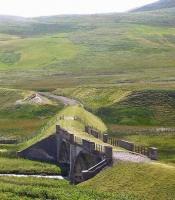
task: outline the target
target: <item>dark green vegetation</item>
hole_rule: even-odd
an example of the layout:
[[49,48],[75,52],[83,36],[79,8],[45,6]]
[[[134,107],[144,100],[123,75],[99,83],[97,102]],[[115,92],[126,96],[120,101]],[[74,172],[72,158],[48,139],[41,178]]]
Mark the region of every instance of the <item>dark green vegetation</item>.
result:
[[98,111],[101,116],[106,122],[111,124],[128,125],[139,125],[152,126],[150,125],[168,127],[174,126],[175,118],[175,92],[173,91],[157,91],[151,90],[153,91],[143,91],[133,92],[125,98],[119,102],[112,105],[106,108],[102,108]]
[[11,63],[11,65],[17,62],[17,60],[18,62],[20,58],[20,54],[19,53],[9,52],[4,52],[0,54],[0,62],[6,64],[10,65]]
[[123,163],[125,164],[120,163],[112,168],[105,171],[99,174],[91,180],[82,184],[83,186],[92,188],[95,190],[102,192],[112,192],[110,193],[117,192],[125,194],[127,196],[128,194],[136,197],[132,199],[137,199],[153,200],[157,199],[162,200],[173,200],[175,196],[175,190],[174,192],[175,182],[175,168],[168,165],[158,164],[135,164]]

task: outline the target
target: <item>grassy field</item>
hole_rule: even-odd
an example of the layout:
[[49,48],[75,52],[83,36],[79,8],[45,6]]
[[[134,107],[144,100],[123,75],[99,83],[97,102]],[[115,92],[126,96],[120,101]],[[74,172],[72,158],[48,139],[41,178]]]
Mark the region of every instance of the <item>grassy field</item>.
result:
[[59,111],[62,107],[61,103],[54,104],[46,104],[44,105],[27,103],[19,104],[15,103],[19,100],[24,99],[32,94],[32,91],[14,90],[10,89],[6,89],[0,88],[0,138],[7,139],[16,139],[20,141],[29,138],[33,137],[36,133],[38,129],[39,129],[54,115]]
[[[115,14],[105,15],[83,16],[60,16],[30,19],[10,18],[4,19],[0,21],[0,71],[1,85],[8,87],[13,87],[43,90],[51,90],[62,87],[64,88],[72,86],[82,85],[97,84],[102,86],[105,84],[119,85],[134,84],[140,87],[141,84],[162,85],[165,87],[174,87],[174,69],[175,35],[174,20],[175,22],[174,8],[170,9],[162,9],[162,11],[156,12]],[[6,26],[7,23],[14,26]]]
[[85,87],[66,88],[67,89],[58,88],[54,91],[53,92],[54,94],[59,95],[68,96],[74,98],[78,100],[86,107],[90,110],[95,111],[102,107],[107,107],[113,104],[118,102],[131,93],[131,91],[114,87],[93,87],[83,86]]
[[88,181],[77,186],[70,185],[67,181],[63,180],[51,180],[31,178],[20,178],[0,177],[0,197],[3,199],[18,199],[19,197],[25,199],[68,199],[79,199],[88,200],[92,199],[113,200],[140,200],[144,199],[151,200],[158,199],[163,200],[165,199],[170,200],[174,199],[174,184],[175,186],[174,177],[174,167],[168,165],[160,164],[138,164],[124,163],[120,163],[112,168],[105,170],[94,178]]
[[29,100],[32,94],[36,94],[33,91],[21,90],[2,88],[0,88],[0,141],[9,140],[14,140],[16,144],[0,144],[0,157],[3,157],[3,160],[6,157],[16,157],[16,152],[24,146],[28,144],[32,139],[41,134],[41,129],[43,129],[47,124],[63,107],[62,103],[57,102],[53,102],[47,99],[43,98],[43,103],[41,104],[33,103]]
[[160,164],[148,164],[120,163],[112,168],[106,170],[99,174],[94,178],[82,184],[83,189],[85,187],[91,188],[99,192],[107,192],[124,194],[127,196],[134,196],[133,200],[134,199],[138,199],[153,200],[157,199],[162,200],[173,200],[175,196],[175,190],[174,192],[175,182],[175,168],[172,166]]
[[0,177],[0,197],[3,199],[18,199],[19,197],[23,199],[57,199],[66,200],[70,199],[76,200],[80,199],[85,200],[97,199],[98,200],[152,200],[156,199],[165,200],[173,200],[175,195],[174,190],[175,183],[174,170],[175,170],[173,166],[166,165],[160,164],[139,164],[123,163],[119,163],[113,167],[106,170],[99,174],[94,178],[88,181],[76,186],[70,185],[67,181],[63,180],[51,180],[31,178],[22,178]]
[[53,175],[57,175],[61,174],[61,170],[60,170],[59,166],[58,166],[51,164],[44,163],[40,162],[27,160],[19,158],[18,159],[12,158],[6,158],[0,157],[0,174],[26,174],[30,175],[34,174]]
[[[1,50],[0,59],[0,69],[5,69],[11,68],[15,69],[16,67],[21,69],[26,68],[30,68],[43,67],[54,62],[58,62],[60,60],[70,59],[74,57],[78,52],[82,49],[75,45],[63,35],[55,35],[53,36],[42,37],[23,39],[10,39],[8,42],[4,44],[4,40],[0,47],[5,50],[2,52]],[[48,48],[43,48],[46,47]]]
[[[15,200],[20,198],[28,200],[35,199],[50,199],[71,200],[69,199],[76,200],[90,200],[94,199],[99,200],[133,200],[133,196],[131,195],[127,195],[118,193],[112,194],[109,192],[98,192],[91,189],[86,189],[79,187],[71,185],[66,181],[64,180],[49,180],[45,179],[27,178],[5,178],[0,177],[0,198],[4,200],[8,199]],[[141,199],[135,198],[135,200],[139,200]]]

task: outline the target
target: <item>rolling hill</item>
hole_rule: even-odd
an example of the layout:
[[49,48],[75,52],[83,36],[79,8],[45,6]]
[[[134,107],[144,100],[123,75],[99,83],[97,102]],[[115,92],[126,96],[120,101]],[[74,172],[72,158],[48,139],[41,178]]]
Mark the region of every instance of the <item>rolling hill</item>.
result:
[[66,87],[91,84],[111,84],[115,85],[128,84],[145,84],[162,85],[174,88],[174,67],[175,61],[174,57],[175,47],[175,8],[170,8],[159,11],[116,14],[94,15],[57,16],[34,18],[23,18],[4,16],[0,17],[0,72],[1,85],[8,87],[13,87],[29,89],[48,90],[52,90],[61,87]]
[[149,11],[162,9],[175,7],[175,1],[173,0],[160,0],[154,3],[150,4],[149,4],[140,8],[138,8],[132,11],[135,11],[133,12],[138,11],[136,12],[140,11],[138,12],[143,11]]
[[[166,164],[152,162],[147,164],[125,163],[120,162],[99,174],[91,180],[77,186],[70,185],[65,181],[25,178],[0,177],[0,199],[17,199],[21,197],[29,199],[37,198],[42,199],[112,199],[131,200],[135,199],[162,200],[174,199],[175,128],[175,14],[174,1],[166,0],[154,3],[129,13],[89,15],[56,16],[33,18],[26,18],[10,16],[0,16],[0,139],[14,139],[22,144],[0,144],[1,173],[7,173],[60,173],[60,169],[53,166],[30,161],[14,159],[17,150],[28,147],[53,132],[59,115],[65,116],[65,120],[60,120],[61,126],[75,132],[80,136],[84,137],[84,125],[88,124],[104,132],[108,128],[107,132],[112,137],[131,141],[138,145],[153,146],[158,148],[160,162],[166,162]],[[29,101],[32,94],[38,91],[50,91],[57,95],[63,95],[76,99],[81,102],[88,111],[79,106],[71,106],[63,108],[63,104],[47,99],[47,104],[34,104]],[[71,120],[78,115],[79,121]],[[86,134],[89,140],[90,135]]]

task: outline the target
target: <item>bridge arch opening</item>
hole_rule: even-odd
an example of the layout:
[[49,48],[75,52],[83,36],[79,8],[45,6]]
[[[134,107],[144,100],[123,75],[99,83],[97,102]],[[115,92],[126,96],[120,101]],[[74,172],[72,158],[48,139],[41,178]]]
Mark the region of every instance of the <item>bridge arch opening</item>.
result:
[[98,163],[99,162],[101,161],[101,158],[95,156],[91,154],[81,151],[76,158],[75,163],[74,161],[73,172],[73,177],[74,183],[79,183],[83,181],[83,177],[82,172],[83,170],[87,170]]

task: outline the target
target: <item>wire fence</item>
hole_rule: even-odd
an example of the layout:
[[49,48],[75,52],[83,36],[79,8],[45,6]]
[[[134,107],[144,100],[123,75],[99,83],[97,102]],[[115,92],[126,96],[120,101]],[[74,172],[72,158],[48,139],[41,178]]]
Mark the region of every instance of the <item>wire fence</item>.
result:
[[18,143],[22,143],[27,141],[35,137],[37,137],[41,135],[45,135],[44,134],[48,129],[54,125],[58,124],[60,120],[64,119],[64,116],[55,116],[52,118],[38,130],[28,137],[23,138],[18,140]]

